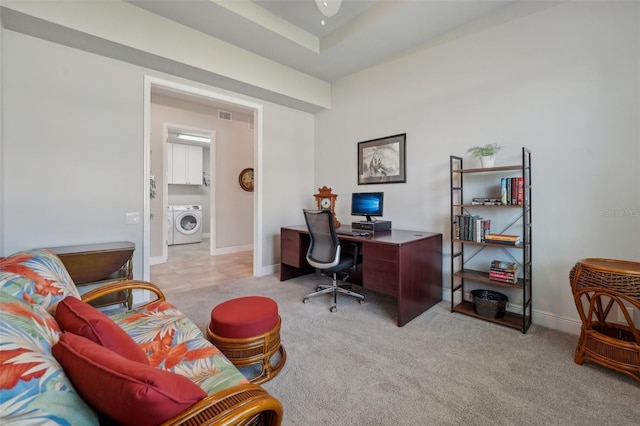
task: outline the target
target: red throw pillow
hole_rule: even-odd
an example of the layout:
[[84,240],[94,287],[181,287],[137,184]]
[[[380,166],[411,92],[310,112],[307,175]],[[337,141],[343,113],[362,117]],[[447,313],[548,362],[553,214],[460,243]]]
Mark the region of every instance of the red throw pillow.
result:
[[119,423],[125,425],[158,425],[170,419],[208,395],[201,388],[183,376],[129,360],[83,337],[69,333],[63,333],[58,343],[52,347],[53,355],[61,365],[74,386],[86,401],[94,407]]
[[106,315],[87,303],[69,295],[59,303],[56,310],[56,321],[62,330],[82,336],[121,355],[127,359],[149,365],[148,359],[145,353],[125,331]]

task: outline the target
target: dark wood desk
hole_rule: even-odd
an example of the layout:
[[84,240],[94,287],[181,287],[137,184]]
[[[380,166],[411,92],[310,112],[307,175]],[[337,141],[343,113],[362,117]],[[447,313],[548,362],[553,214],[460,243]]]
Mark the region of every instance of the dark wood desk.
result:
[[[362,263],[355,274],[350,273],[349,281],[364,288],[397,298],[397,323],[399,328],[442,300],[442,234],[425,232],[400,230],[394,230],[372,234],[367,237],[344,235],[338,235],[341,241],[351,241],[361,243]],[[281,262],[280,277],[281,281],[314,272],[313,268],[305,260],[310,241],[306,225],[281,227]],[[339,228],[350,230],[349,225]]]

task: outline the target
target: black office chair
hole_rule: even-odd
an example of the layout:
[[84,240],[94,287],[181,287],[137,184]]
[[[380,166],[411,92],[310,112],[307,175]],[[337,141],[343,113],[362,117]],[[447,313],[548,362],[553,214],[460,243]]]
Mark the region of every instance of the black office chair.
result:
[[310,297],[332,293],[334,300],[333,304],[330,308],[331,312],[337,312],[337,294],[341,293],[358,298],[361,304],[364,300],[364,296],[350,290],[350,286],[337,284],[337,273],[344,273],[343,282],[349,277],[345,271],[349,269],[356,270],[359,256],[359,245],[354,242],[354,253],[342,253],[342,248],[334,227],[333,212],[329,210],[304,210],[304,214],[311,241],[306,257],[309,264],[319,270],[321,274],[332,274],[333,280],[332,285],[321,285],[317,287],[315,292],[304,297],[303,302],[307,303]]

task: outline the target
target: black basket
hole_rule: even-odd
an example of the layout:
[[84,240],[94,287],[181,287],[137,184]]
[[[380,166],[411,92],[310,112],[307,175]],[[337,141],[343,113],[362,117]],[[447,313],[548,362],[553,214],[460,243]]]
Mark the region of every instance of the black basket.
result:
[[490,290],[478,289],[480,290],[472,290],[471,292],[474,312],[479,315],[489,318],[495,319],[498,318],[502,318],[505,314],[506,307],[508,303],[508,297],[501,293]]

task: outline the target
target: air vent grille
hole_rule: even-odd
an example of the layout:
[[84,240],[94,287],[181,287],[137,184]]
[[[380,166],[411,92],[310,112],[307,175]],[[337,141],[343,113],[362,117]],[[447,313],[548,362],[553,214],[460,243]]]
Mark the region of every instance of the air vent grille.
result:
[[227,111],[219,110],[218,111],[218,119],[222,120],[231,121],[232,119],[232,113]]

